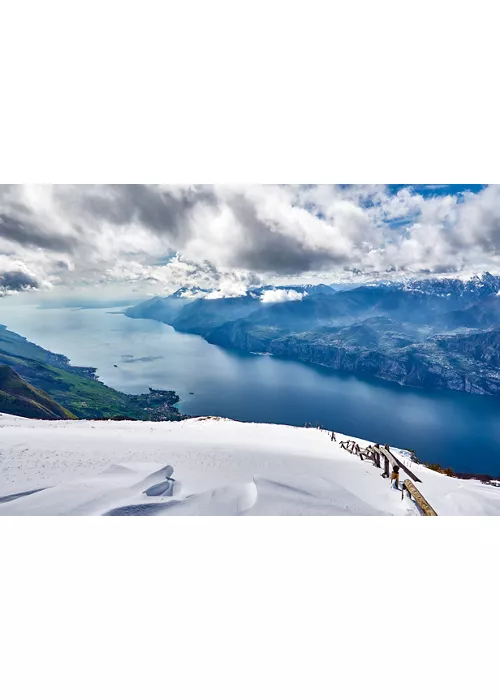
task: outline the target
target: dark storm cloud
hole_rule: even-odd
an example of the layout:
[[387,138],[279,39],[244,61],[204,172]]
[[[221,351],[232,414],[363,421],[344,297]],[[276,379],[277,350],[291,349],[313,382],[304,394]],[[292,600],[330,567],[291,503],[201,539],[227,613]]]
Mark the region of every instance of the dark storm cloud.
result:
[[[78,240],[70,236],[61,236],[49,231],[44,231],[35,224],[4,214],[0,214],[0,238],[25,246],[33,246],[57,252],[72,252],[78,245]],[[28,208],[23,205],[18,207],[21,213],[29,212]]]
[[309,241],[299,239],[271,224],[261,220],[257,214],[255,205],[244,196],[236,196],[231,201],[231,209],[239,224],[246,233],[241,244],[233,248],[233,262],[236,266],[264,273],[275,273],[281,275],[291,275],[316,270],[320,270],[334,263],[341,263],[347,260],[346,256],[327,246],[315,246]]
[[86,219],[94,219],[107,222],[116,226],[121,226],[136,223],[158,234],[170,234],[174,240],[183,234],[187,217],[197,205],[204,204],[217,208],[217,199],[212,192],[201,186],[183,192],[181,197],[148,185],[134,184],[93,186],[78,192],[63,190],[57,193],[57,197],[69,213],[75,210]]
[[32,288],[38,288],[38,281],[24,272],[20,271],[6,271],[4,272],[0,272],[0,293],[7,291],[20,291]]

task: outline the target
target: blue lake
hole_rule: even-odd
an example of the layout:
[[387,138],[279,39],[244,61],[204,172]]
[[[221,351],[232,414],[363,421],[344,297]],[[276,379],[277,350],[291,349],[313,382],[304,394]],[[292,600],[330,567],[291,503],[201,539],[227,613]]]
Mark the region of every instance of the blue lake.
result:
[[152,388],[174,389],[181,397],[180,410],[191,415],[218,415],[246,421],[282,423],[300,425],[309,422],[365,439],[414,449],[420,458],[441,463],[457,470],[500,475],[500,398],[469,395],[456,392],[430,392],[425,390],[404,388],[391,383],[365,379],[268,356],[246,356],[211,345],[198,336],[178,333],[168,326],[152,321],[130,319],[113,310],[40,309],[34,306],[18,306],[2,304],[0,299],[0,322],[49,350],[67,355],[74,364],[96,367],[101,380],[112,387],[131,393],[140,393]]

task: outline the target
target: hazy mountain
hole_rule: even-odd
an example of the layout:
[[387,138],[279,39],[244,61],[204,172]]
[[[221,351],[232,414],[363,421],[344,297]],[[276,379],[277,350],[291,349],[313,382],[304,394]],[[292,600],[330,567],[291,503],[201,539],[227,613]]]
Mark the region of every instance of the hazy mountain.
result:
[[171,324],[178,331],[204,335],[218,326],[230,321],[244,317],[260,306],[260,301],[247,294],[246,296],[214,299],[196,299],[182,309]]
[[78,298],[50,299],[41,300],[37,307],[47,309],[75,308],[86,309],[115,308],[128,306],[133,303],[137,303],[137,297],[128,299],[118,298],[90,299],[87,297],[82,297]]
[[456,309],[445,314],[437,322],[442,324],[443,329],[470,328],[479,328],[486,329],[492,326],[500,325],[500,296],[496,295],[487,296],[461,309]]
[[126,310],[125,315],[134,318],[142,318],[155,320],[170,324],[177,318],[183,307],[193,302],[191,298],[184,298],[173,295],[165,298],[159,297],[154,297],[143,302]]
[[322,293],[306,295],[302,300],[282,302],[270,304],[258,304],[256,310],[246,319],[258,325],[273,325],[285,329],[305,330],[327,322],[350,323],[362,313],[361,305],[347,296],[337,293],[326,295]]

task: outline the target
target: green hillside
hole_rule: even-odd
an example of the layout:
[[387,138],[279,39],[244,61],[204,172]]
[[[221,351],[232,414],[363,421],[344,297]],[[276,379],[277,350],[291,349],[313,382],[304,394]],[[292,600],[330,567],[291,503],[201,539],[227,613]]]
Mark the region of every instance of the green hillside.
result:
[[6,365],[0,365],[0,412],[14,414],[29,418],[52,419],[75,419],[76,416],[52,399],[43,391],[32,386],[18,375],[16,371]]
[[[64,407],[70,417],[89,419],[104,419],[123,418],[158,421],[171,420],[180,420],[184,417],[175,406],[180,397],[173,391],[163,391],[150,389],[149,393],[138,395],[130,395],[110,388],[97,379],[94,367],[74,367],[64,355],[53,353],[31,342],[0,324],[0,365],[7,365],[34,389]],[[0,408],[1,411],[23,415],[12,402],[12,398],[8,400],[10,408]],[[7,397],[2,397],[2,405],[7,406]]]

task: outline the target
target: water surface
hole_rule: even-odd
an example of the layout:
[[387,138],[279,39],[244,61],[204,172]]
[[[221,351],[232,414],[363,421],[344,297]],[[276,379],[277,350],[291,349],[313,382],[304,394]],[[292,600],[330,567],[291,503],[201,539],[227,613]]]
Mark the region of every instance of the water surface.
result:
[[181,397],[180,410],[191,415],[217,415],[248,421],[302,425],[306,422],[318,423],[328,428],[369,440],[415,449],[420,458],[450,466],[457,470],[500,475],[500,399],[453,392],[433,392],[421,389],[411,389],[387,382],[365,379],[270,356],[243,355],[211,345],[198,336],[178,333],[168,326],[154,321],[130,319],[111,310],[38,309],[32,306],[14,307],[0,304],[0,322],[49,350],[65,354],[74,364],[96,367],[101,380],[114,388],[131,393],[142,393],[150,387],[175,390]]

